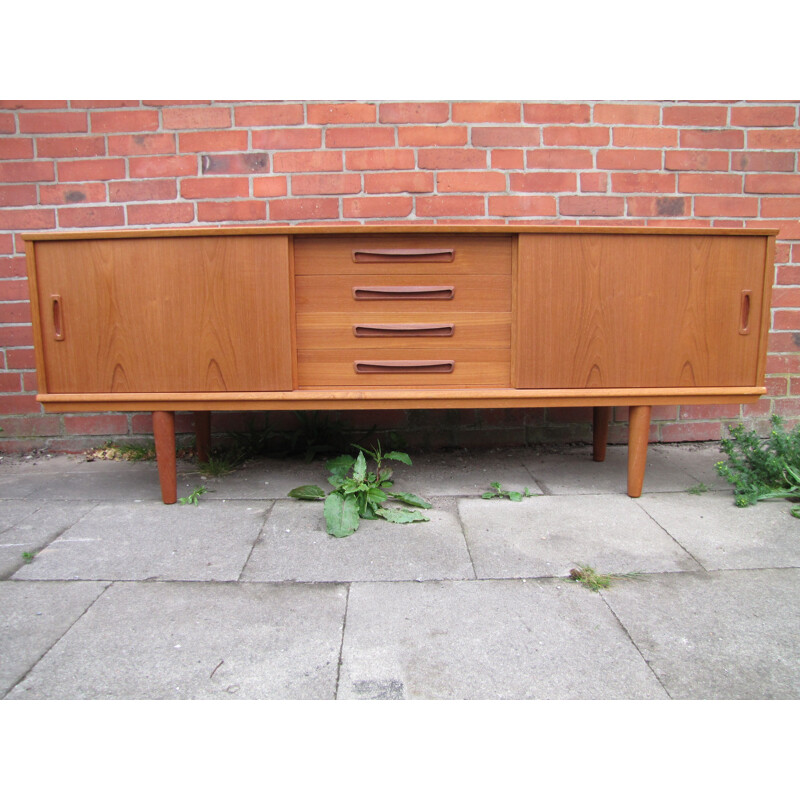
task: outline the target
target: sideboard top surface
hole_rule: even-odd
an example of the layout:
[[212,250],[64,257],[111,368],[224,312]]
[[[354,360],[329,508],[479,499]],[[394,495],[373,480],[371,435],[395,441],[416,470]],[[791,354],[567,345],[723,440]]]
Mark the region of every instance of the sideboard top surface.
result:
[[592,234],[703,235],[778,236],[779,230],[770,228],[730,228],[697,226],[687,227],[671,227],[608,225],[597,226],[568,224],[550,225],[509,225],[501,223],[483,223],[479,224],[411,224],[387,225],[383,224],[289,225],[263,225],[161,228],[31,232],[21,234],[26,241],[165,237],[261,235],[290,235],[295,236],[326,235],[434,233],[449,234]]

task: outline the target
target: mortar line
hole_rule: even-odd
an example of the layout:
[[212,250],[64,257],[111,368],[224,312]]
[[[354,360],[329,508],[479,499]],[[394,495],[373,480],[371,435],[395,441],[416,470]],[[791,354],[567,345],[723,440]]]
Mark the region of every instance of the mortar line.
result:
[[263,533],[271,515],[276,503],[275,498],[270,502],[272,503],[268,509],[263,522],[259,529],[258,533],[254,540],[246,559],[235,582],[237,583],[241,581],[247,566],[257,545],[262,539]]
[[346,591],[345,606],[342,623],[342,629],[336,675],[333,699],[338,700],[340,680],[341,670],[343,659],[343,651],[347,620],[349,608],[349,598],[352,582],[346,583]]
[[455,505],[455,511],[461,533],[465,544],[473,574],[473,580],[478,580],[477,571],[475,567],[474,561],[470,547],[468,537],[466,536],[465,527],[460,511],[460,502],[462,499],[469,498],[469,495],[454,495]]

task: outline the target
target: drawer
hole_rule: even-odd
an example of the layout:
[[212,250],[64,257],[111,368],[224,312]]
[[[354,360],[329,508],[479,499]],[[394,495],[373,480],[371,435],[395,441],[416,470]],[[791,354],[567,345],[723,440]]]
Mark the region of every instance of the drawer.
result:
[[492,386],[497,387],[508,386],[510,382],[510,349],[465,349],[442,347],[428,347],[406,352],[384,348],[367,348],[357,351],[325,350],[298,350],[298,389],[334,387],[352,387],[369,388],[392,387],[417,388],[423,387]]
[[512,236],[424,234],[385,234],[381,235],[330,235],[319,237],[298,235],[294,237],[294,255],[295,275],[386,274],[454,275],[458,274],[511,275]]
[[314,313],[297,314],[297,349],[362,349],[375,346],[395,350],[409,350],[441,345],[450,348],[509,348],[511,341],[511,315],[507,312],[492,314],[477,312],[465,312],[443,313],[419,312],[415,314],[390,313],[386,314],[364,313],[360,314]]
[[295,278],[297,314],[316,312],[333,312],[353,314],[372,312],[376,314],[430,312],[446,314],[458,311],[511,312],[511,275],[427,275],[407,272],[397,276],[375,273],[360,275],[300,275]]

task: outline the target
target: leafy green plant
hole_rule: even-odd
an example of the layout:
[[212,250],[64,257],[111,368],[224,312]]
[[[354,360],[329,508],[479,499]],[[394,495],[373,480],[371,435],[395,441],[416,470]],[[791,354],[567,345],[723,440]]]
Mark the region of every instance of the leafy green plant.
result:
[[504,490],[499,482],[490,482],[492,489],[482,494],[482,499],[491,499],[504,497],[512,501],[521,502],[524,497],[531,497],[532,495],[528,487],[524,487],[523,492]]
[[709,487],[702,482],[698,484],[687,489],[686,492],[693,495],[699,495],[705,493],[709,491]]
[[578,567],[570,570],[568,579],[581,583],[592,591],[598,592],[601,589],[609,588],[614,580],[640,577],[639,573],[602,574],[598,572],[590,566],[579,563]]
[[179,502],[183,505],[198,505],[200,496],[209,491],[206,486],[198,486],[186,497],[179,498]]
[[[391,491],[393,470],[385,465],[384,461],[397,461],[411,466],[411,459],[407,454],[397,451],[383,453],[379,443],[374,450],[353,445],[359,450],[357,457],[342,455],[328,461],[326,465],[330,473],[327,481],[335,488],[326,496],[325,490],[315,485],[304,485],[291,490],[288,496],[303,500],[324,500],[324,513],[327,533],[338,538],[349,536],[358,529],[360,519],[381,519],[400,524],[429,521],[417,508],[429,509],[431,505],[428,501],[412,493]],[[382,504],[391,499],[413,508],[386,507]],[[366,453],[375,463],[374,471],[368,471]]]
[[31,552],[25,551],[21,555],[23,561],[27,564],[31,563],[35,559],[35,554]]
[[229,457],[222,455],[209,456],[208,461],[198,463],[198,471],[203,475],[207,477],[220,477],[233,471],[239,463]]
[[[733,485],[735,504],[740,507],[750,506],[759,501],[777,498],[800,500],[800,425],[790,432],[785,431],[781,417],[773,414],[771,433],[767,439],[761,439],[753,430],[746,430],[742,424],[730,428],[730,437],[722,440],[719,446],[729,460],[717,462],[716,467],[719,474]],[[793,516],[800,517],[800,506],[796,505],[790,510]]]

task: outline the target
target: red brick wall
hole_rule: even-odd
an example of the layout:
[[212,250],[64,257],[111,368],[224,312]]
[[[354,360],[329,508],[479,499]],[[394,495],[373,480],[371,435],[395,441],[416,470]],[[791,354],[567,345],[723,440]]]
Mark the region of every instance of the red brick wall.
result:
[[[652,439],[664,442],[719,439],[730,423],[743,419],[766,431],[773,411],[792,422],[800,418],[800,102],[458,102],[0,101],[0,427],[0,450],[81,449],[94,441],[148,433],[149,417],[141,414],[43,415],[35,399],[36,383],[22,231],[260,223],[492,221],[608,225],[768,227],[780,228],[767,373],[768,396],[755,404],[655,408]],[[526,411],[424,412],[346,415],[354,426],[398,429],[412,444],[430,435],[437,445],[465,445],[586,439],[590,413],[579,408]],[[611,439],[624,440],[626,409],[616,409]],[[238,414],[216,419],[222,426],[241,427],[254,418]],[[273,425],[285,425],[286,417],[270,415]],[[178,423],[190,431],[189,417]]]

